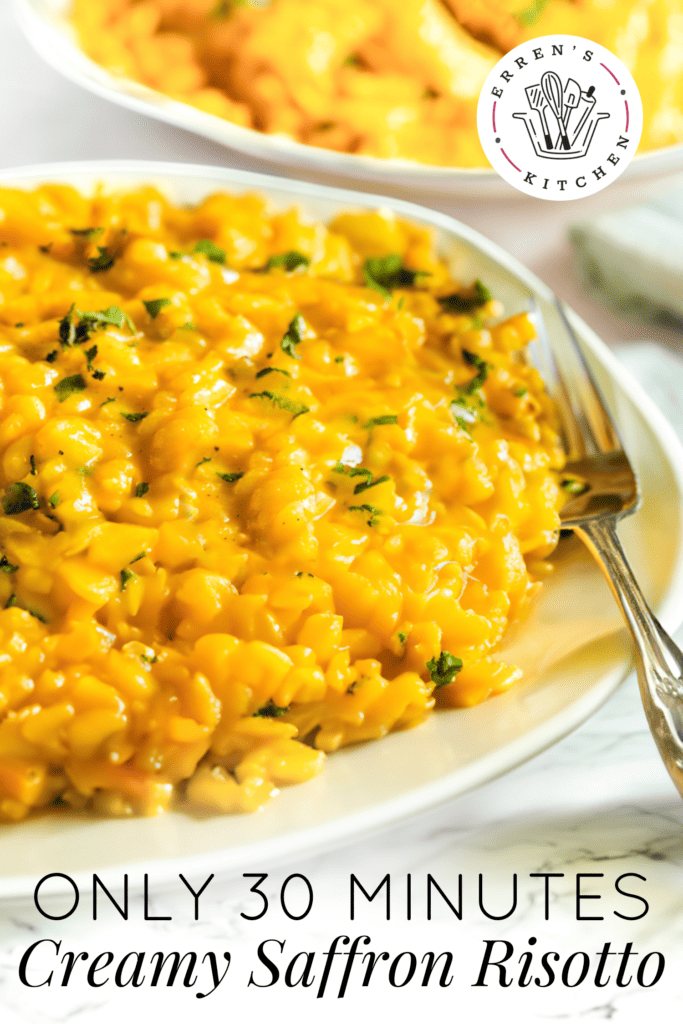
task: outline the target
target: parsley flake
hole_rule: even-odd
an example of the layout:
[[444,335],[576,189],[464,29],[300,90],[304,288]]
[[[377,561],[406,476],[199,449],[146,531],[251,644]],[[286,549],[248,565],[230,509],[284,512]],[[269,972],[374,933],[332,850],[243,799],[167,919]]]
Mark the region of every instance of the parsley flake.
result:
[[348,511],[357,511],[369,513],[371,518],[367,520],[367,524],[374,527],[377,523],[379,515],[383,514],[383,510],[365,503],[358,506],[350,506]]
[[84,390],[87,385],[86,381],[81,374],[74,374],[61,380],[53,387],[60,403],[63,402],[72,395]]
[[425,664],[430,673],[431,678],[434,683],[436,688],[452,683],[456,676],[461,670],[463,666],[462,659],[456,657],[447,651],[442,651],[437,659],[432,658]]
[[13,515],[22,513],[31,510],[37,510],[39,507],[39,500],[36,491],[29,485],[24,482],[17,482],[10,485],[6,490],[4,498],[2,500],[2,506],[6,515]]
[[88,267],[92,273],[96,273],[108,270],[112,267],[115,261],[115,256],[105,247],[97,246],[99,255],[88,259]]
[[563,489],[573,496],[577,496],[584,493],[589,489],[589,485],[581,481],[574,478],[567,478],[563,480],[561,485]]
[[477,390],[483,385],[487,378],[490,367],[490,364],[486,363],[478,354],[463,349],[462,353],[466,362],[475,367],[478,372],[472,379],[463,389],[465,394],[471,394]]
[[526,8],[514,13],[513,16],[520,26],[525,28],[534,26],[540,19],[549,1],[550,0],[532,0],[532,3]]
[[399,253],[393,253],[382,257],[368,257],[363,264],[363,274],[366,285],[382,294],[386,298],[390,298],[390,293],[392,289],[400,287],[412,287],[419,276],[429,276],[429,272],[409,269],[403,265],[402,258]]
[[139,498],[147,494],[149,490],[149,484],[146,482],[142,482],[137,485],[135,492],[135,496]]
[[123,568],[120,573],[120,590],[125,591],[127,585],[130,580],[134,578],[136,574],[131,570],[127,568]]
[[30,459],[31,471],[31,475],[36,475],[37,473],[36,467],[35,458],[33,454],[31,454]]
[[195,244],[194,252],[205,255],[209,261],[220,264],[224,264],[226,260],[226,252],[209,239],[202,239]]
[[301,359],[301,357],[295,350],[295,346],[301,343],[303,331],[305,330],[305,323],[301,314],[297,313],[290,323],[287,330],[280,343],[281,349],[288,355],[296,359]]
[[58,492],[55,491],[49,498],[48,501],[49,505],[54,509],[60,504],[62,499]]
[[489,289],[477,278],[469,291],[457,292],[447,296],[439,297],[437,300],[445,312],[460,313],[469,312],[482,306],[491,301],[492,296]]
[[276,394],[270,391],[264,391],[257,393],[250,393],[249,398],[264,398],[268,399],[283,410],[292,413],[295,418],[310,411],[309,407],[302,403],[296,403],[289,399],[285,396]]
[[137,412],[135,413],[121,413],[121,416],[129,421],[129,422],[136,423],[148,416],[150,414],[147,412]]
[[275,704],[271,697],[268,703],[256,711],[252,717],[273,718],[279,717],[289,712],[289,706],[282,707]]
[[75,229],[71,229],[71,234],[77,237],[81,237],[89,241],[93,241],[102,235],[104,231],[104,227],[93,227],[95,228]]
[[215,474],[228,483],[233,483],[239,480],[244,476],[244,472],[234,472],[222,473],[218,472]]
[[398,425],[398,417],[394,414],[386,414],[371,419],[364,424],[364,429],[368,429],[376,426],[391,425]]
[[275,255],[269,258],[265,266],[265,270],[269,271],[273,269],[281,269],[288,273],[293,272],[301,268],[307,268],[310,264],[310,258],[297,250],[292,250],[284,253]]
[[151,319],[155,319],[161,310],[172,304],[171,300],[164,297],[145,301],[143,299],[143,303]]
[[261,369],[256,375],[256,379],[259,379],[271,373],[276,372],[284,375],[291,378],[291,374],[287,371],[283,369],[271,366]]
[[20,567],[9,562],[7,558],[3,555],[0,559],[0,571],[9,574],[16,572]]

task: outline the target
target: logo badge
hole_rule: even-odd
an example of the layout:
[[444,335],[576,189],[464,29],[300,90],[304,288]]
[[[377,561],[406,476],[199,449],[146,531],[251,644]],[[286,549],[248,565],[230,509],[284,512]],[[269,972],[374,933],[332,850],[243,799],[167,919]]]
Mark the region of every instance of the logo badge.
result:
[[642,130],[642,105],[638,89],[628,69],[607,48],[577,36],[555,35],[535,38],[514,48],[498,62],[487,78],[480,95],[477,115],[479,138],[492,167],[509,183],[526,194],[553,201],[572,200],[596,193],[616,180],[635,155]]

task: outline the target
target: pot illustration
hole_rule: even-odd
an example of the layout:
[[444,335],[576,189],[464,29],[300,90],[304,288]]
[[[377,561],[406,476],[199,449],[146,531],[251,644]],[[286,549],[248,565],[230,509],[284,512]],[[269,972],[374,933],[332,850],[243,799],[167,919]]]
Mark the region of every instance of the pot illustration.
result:
[[569,160],[584,157],[588,153],[599,122],[610,117],[608,112],[595,112],[596,101],[594,85],[584,91],[575,79],[569,78],[563,85],[559,75],[551,71],[542,75],[540,83],[526,87],[525,92],[529,109],[513,113],[513,118],[524,121],[535,155],[547,159]]

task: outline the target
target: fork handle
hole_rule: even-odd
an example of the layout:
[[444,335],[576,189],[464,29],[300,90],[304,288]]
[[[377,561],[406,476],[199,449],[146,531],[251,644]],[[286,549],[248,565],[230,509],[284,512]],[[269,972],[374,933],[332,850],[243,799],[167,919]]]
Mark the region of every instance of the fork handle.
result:
[[598,562],[617,601],[636,644],[637,673],[641,696],[649,726],[666,767],[679,792],[683,797],[683,654],[652,613],[632,572],[616,532],[617,516],[609,515],[587,521],[574,528]]

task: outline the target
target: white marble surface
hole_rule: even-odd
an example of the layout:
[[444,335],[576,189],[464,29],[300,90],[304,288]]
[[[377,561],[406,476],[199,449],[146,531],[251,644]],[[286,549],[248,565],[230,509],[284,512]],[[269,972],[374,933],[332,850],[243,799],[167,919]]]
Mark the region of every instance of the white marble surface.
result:
[[[654,751],[632,677],[592,720],[545,753],[488,786],[366,841],[271,869],[263,888],[274,900],[265,918],[250,923],[239,915],[258,913],[260,902],[244,879],[214,879],[200,901],[199,921],[193,921],[192,900],[180,881],[166,892],[152,890],[148,916],[171,916],[171,920],[144,921],[141,897],[132,897],[128,921],[102,906],[95,922],[86,892],[74,916],[59,922],[42,918],[32,903],[9,903],[0,907],[0,1019],[3,1024],[42,1024],[70,1020],[99,1024],[123,1018],[146,1023],[153,1014],[177,1022],[193,1014],[208,1020],[265,1019],[269,1012],[288,1022],[314,1012],[333,1020],[374,1020],[380,1011],[398,1022],[422,1015],[434,1021],[488,1019],[503,1013],[512,1021],[613,1021],[624,1024],[683,1010],[683,979],[678,965],[683,954],[683,806]],[[7,0],[2,0],[0,15],[0,167],[75,158],[134,157],[255,166],[189,135],[114,107],[73,87],[39,62],[15,28]],[[636,372],[683,433],[682,368],[672,351],[681,343],[675,331],[649,328],[647,334],[667,346],[634,344],[647,333],[642,324],[625,322],[581,294],[563,232],[568,221],[642,195],[646,186],[624,183],[583,202],[556,204],[520,199],[498,203],[455,202],[446,209],[514,252],[575,307]],[[117,960],[95,978],[112,977],[119,959],[128,952],[215,951],[222,971],[224,950],[233,958],[225,980],[213,994],[199,1001],[194,994],[211,988],[206,960],[195,988],[150,986],[151,967],[140,987],[88,986],[82,960],[65,987],[59,959],[68,951],[113,951]],[[367,935],[373,952],[454,952],[452,984],[391,988],[381,961],[368,988],[358,983],[366,971],[356,963],[347,995],[339,999],[339,956],[326,993],[317,999],[324,952],[335,935]],[[270,937],[287,943],[278,961],[282,967],[299,951],[316,952],[312,987],[248,987],[250,970],[260,982],[269,976],[256,957],[257,944]],[[598,953],[608,941],[616,952],[633,943],[628,977],[650,950],[667,958],[663,978],[651,988],[616,985],[617,956],[607,960],[611,981],[602,988],[595,981]],[[546,977],[538,962],[545,951],[558,951],[561,965],[576,950],[591,955],[588,979],[577,987],[518,985],[525,950],[536,954],[530,976]],[[283,880],[294,871],[306,875],[316,895],[311,913],[299,923],[285,918],[276,895]],[[349,921],[349,876],[353,872],[371,892],[388,871],[392,880],[392,918],[387,924],[378,899]],[[510,987],[500,987],[491,968],[488,987],[473,987],[487,940],[512,943]],[[53,985],[27,989],[17,977],[23,951],[42,938],[62,942],[58,958],[52,945],[42,944],[43,966],[28,980],[41,981],[54,969]],[[463,876],[463,916],[459,921],[443,903],[430,922],[425,918],[425,885],[429,873],[455,903],[459,874]],[[477,908],[478,875],[483,875],[485,907],[501,915],[511,906],[512,876],[517,873],[519,889],[517,909],[504,921],[487,920]],[[628,872],[644,877],[625,880],[622,887],[646,897],[650,909],[639,921],[616,916],[638,914],[643,904],[615,892],[614,880]],[[575,891],[578,872],[602,876],[583,879],[582,891],[602,899],[582,901],[582,915],[604,915],[604,921],[577,921]],[[541,871],[562,874],[549,882],[548,917],[545,921],[543,880],[528,877]],[[413,882],[412,920],[406,921],[406,874]],[[663,189],[666,183],[652,182],[647,190]],[[579,956],[569,980],[578,976]]]

